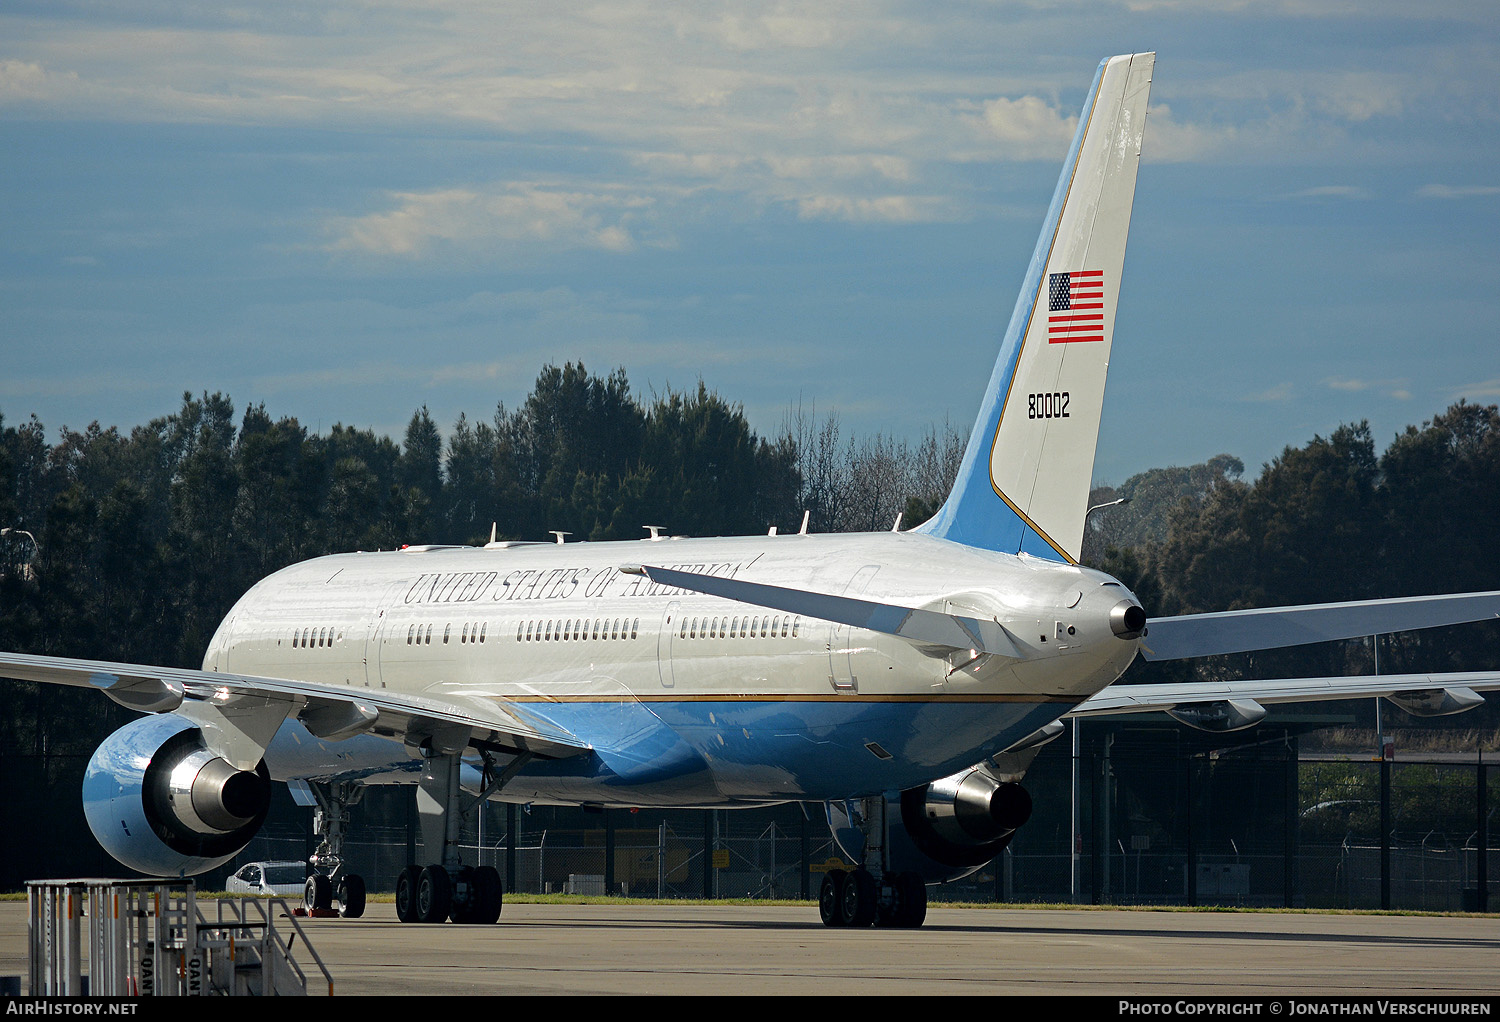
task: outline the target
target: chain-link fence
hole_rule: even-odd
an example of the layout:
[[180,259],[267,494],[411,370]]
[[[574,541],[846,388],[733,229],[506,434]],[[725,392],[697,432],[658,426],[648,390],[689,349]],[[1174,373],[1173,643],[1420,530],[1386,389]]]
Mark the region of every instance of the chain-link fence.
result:
[[[1456,911],[1500,906],[1500,859],[1491,825],[1500,801],[1476,755],[1432,762],[1345,761],[1298,756],[1295,743],[1264,742],[1234,757],[1207,754],[1155,736],[1149,742],[1084,745],[1078,764],[1062,741],[1045,748],[1026,779],[1037,810],[1006,852],[959,882],[929,889],[931,900],[1022,903],[1188,904]],[[509,892],[629,895],[636,898],[814,898],[826,868],[844,865],[818,805],[708,811],[586,810],[488,803],[463,820],[463,861],[499,868]],[[125,874],[98,846],[84,823],[75,791],[86,757],[0,755],[0,788],[12,794],[0,807],[0,888],[46,877]],[[373,892],[390,891],[407,863],[426,863],[411,787],[374,787],[352,808],[344,848],[347,870],[362,874]],[[201,879],[212,890],[245,861],[305,859],[317,846],[310,809],[294,805],[280,785],[267,824],[234,863]]]

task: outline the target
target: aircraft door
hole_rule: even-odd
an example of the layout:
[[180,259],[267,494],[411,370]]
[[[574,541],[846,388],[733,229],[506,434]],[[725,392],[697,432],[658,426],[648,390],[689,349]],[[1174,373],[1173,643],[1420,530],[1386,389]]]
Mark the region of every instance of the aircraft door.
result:
[[[830,683],[835,690],[853,692],[858,690],[858,679],[855,673],[853,656],[855,652],[851,640],[852,627],[841,623],[833,623],[831,627],[828,648],[829,655]],[[866,565],[859,569],[845,588],[843,595],[853,597],[862,595],[879,569],[879,565]]]
[[663,688],[672,688],[675,682],[672,655],[674,637],[679,628],[680,602],[674,601],[669,604],[664,613],[658,636],[658,661],[661,684]]
[[365,637],[363,660],[365,687],[385,688],[381,670],[381,657],[385,636],[390,623],[389,616],[395,605],[395,596],[404,588],[405,582],[396,582],[389,586],[376,605],[369,621]]

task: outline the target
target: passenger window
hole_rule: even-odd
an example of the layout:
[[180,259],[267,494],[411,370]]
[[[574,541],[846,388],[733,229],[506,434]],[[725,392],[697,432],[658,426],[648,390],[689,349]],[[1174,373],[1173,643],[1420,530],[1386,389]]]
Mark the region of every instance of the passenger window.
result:
[[635,618],[631,627],[631,638],[633,639],[637,637],[639,625],[639,618]]
[[485,642],[487,630],[487,622],[481,623],[480,630],[479,640],[482,644]]

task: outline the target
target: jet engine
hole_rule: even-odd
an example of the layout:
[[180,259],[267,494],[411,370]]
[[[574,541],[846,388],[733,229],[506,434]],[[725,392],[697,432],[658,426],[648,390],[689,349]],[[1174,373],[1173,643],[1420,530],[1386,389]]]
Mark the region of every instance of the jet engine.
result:
[[201,731],[192,721],[169,713],[135,720],[113,733],[94,751],[83,780],[83,805],[90,828],[105,850],[127,867],[152,876],[182,876],[202,873],[226,862],[247,845],[263,823],[270,804],[270,776],[263,761],[252,771],[238,769],[206,748]]
[[900,833],[892,826],[892,854],[900,856],[905,842],[926,862],[912,864],[929,879],[941,872],[945,881],[961,878],[993,859],[1008,845],[1016,830],[1031,817],[1032,800],[1021,784],[1000,780],[980,766],[915,789],[903,792],[900,798]]
[[[1030,796],[1020,784],[999,779],[983,766],[975,766],[922,787],[906,790],[898,800],[886,800],[886,810],[891,872],[917,872],[927,884],[952,882],[972,873],[1005,850],[1016,830],[1030,818],[1032,807]],[[832,802],[827,806],[831,833],[846,859],[861,862],[863,841],[857,804]]]

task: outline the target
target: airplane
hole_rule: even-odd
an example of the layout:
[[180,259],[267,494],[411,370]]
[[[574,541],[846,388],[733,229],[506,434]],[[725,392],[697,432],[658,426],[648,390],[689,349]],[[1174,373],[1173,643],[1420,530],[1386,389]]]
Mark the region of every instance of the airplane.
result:
[[680,539],[648,526],[649,537],[620,543],[508,542],[338,554],[291,565],[258,582],[230,610],[210,642],[200,671],[0,652],[0,676],[92,688],[142,715],[106,738],[90,760],[82,791],[88,825],[119,862],[146,875],[186,877],[226,864],[259,831],[276,781],[311,807],[321,842],[304,895],[309,907],[357,917],[365,910],[365,880],[341,869],[348,810],[371,784],[414,784],[427,864],[410,863],[397,879],[396,912],[404,923],[495,923],[504,903],[497,870],[463,863],[458,840],[462,816],[483,801],[600,807],[730,808],[820,802],[849,870],[828,870],[819,889],[819,917],[830,927],[921,927],[930,885],[965,877],[1000,853],[1032,811],[1023,776],[1042,745],[1064,731],[1064,720],[1096,714],[1164,711],[1197,728],[1223,732],[1254,725],[1270,703],[1381,695],[1416,713],[1459,713],[1500,687],[1500,673],[1244,681],[1216,684],[1114,685],[1134,659],[1179,659],[1484,620],[1500,615],[1500,592],[1239,611],[1152,620],[1122,582],[1078,563],[1155,53],[1110,57],[1099,64],[950,495],[933,518],[910,530],[862,534],[809,534]]

